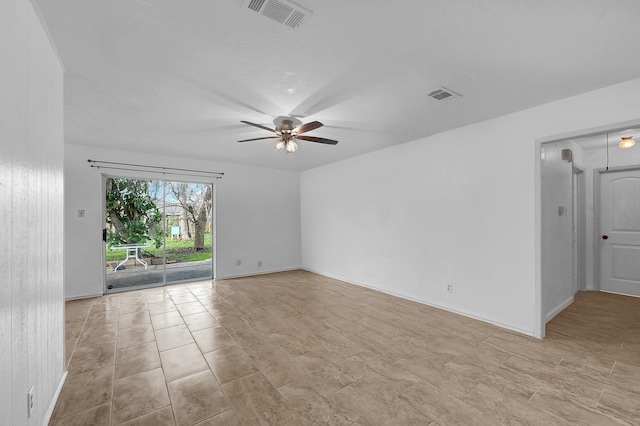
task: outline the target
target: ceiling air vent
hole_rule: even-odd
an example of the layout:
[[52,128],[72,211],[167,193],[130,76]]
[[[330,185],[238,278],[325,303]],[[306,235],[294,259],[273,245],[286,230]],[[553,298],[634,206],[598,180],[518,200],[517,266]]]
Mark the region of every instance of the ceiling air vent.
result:
[[307,18],[313,13],[292,2],[284,0],[244,0],[243,5],[250,9],[276,21],[290,28],[298,28],[303,22]]
[[462,96],[450,90],[443,87],[439,89],[428,93],[428,97],[429,96],[439,101],[452,98],[460,97]]

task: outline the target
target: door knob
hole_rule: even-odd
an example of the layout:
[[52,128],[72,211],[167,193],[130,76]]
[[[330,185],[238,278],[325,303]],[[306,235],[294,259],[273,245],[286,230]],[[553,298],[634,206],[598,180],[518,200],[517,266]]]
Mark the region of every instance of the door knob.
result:
[[605,240],[609,239],[608,238],[608,235],[602,235],[602,239]]

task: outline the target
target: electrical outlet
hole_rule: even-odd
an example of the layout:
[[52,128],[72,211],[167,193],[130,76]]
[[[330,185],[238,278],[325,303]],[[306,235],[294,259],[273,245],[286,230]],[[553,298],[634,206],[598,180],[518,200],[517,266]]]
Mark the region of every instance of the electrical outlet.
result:
[[260,261],[262,260],[258,261],[258,267],[262,267],[262,261]]
[[453,293],[453,284],[451,283],[447,283],[446,288],[447,293]]
[[236,261],[236,265],[239,266],[241,265],[241,260],[239,259],[237,260]]
[[78,212],[78,217],[81,218],[85,217],[85,210],[83,209],[79,209]]
[[28,418],[32,417],[31,416],[32,411],[34,407],[34,387],[31,387],[31,388],[28,393],[27,397],[28,409]]

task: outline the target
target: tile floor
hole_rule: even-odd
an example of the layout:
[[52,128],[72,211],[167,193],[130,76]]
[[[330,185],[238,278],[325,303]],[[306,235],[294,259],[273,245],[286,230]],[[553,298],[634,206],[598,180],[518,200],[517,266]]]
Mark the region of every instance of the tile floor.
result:
[[68,376],[51,420],[51,425],[305,425],[310,424],[363,425],[577,425],[640,424],[640,299],[601,293],[581,293],[575,303],[548,324],[547,339],[540,341],[461,316],[302,271],[295,271],[219,282],[203,282],[130,292],[66,303]]

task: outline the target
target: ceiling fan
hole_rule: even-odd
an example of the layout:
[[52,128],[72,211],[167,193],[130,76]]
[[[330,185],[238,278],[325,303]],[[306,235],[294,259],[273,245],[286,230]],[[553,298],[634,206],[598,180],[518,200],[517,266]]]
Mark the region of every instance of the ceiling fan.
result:
[[270,136],[241,140],[237,142],[246,142],[267,139],[276,139],[275,148],[279,150],[283,150],[288,153],[293,153],[299,148],[296,140],[300,140],[320,143],[332,145],[336,145],[339,141],[318,137],[304,135],[302,134],[323,126],[319,121],[315,121],[296,126],[293,119],[285,118],[278,124],[273,129],[262,125],[246,121],[240,122],[263,129],[276,134],[276,136]]

